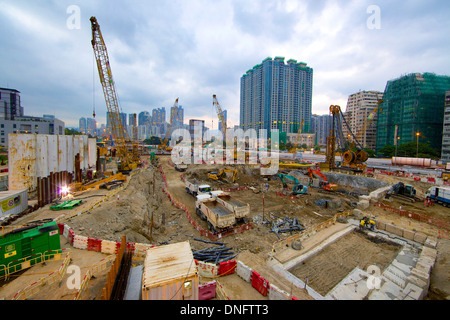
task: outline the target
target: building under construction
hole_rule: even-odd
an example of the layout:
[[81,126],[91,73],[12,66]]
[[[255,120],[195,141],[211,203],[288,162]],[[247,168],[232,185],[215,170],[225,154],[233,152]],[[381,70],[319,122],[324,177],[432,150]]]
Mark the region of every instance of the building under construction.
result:
[[450,77],[438,75],[431,73],[413,73],[387,82],[383,97],[383,101],[378,111],[377,136],[377,151],[387,145],[394,145],[396,140],[401,144],[415,141],[418,137],[420,142],[426,143],[436,150],[441,150],[442,142],[442,135],[444,111],[445,93],[450,87]]

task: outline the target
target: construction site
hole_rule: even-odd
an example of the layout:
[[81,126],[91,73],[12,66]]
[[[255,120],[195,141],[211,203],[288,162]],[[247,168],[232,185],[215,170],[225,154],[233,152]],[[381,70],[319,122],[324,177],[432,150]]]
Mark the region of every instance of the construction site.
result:
[[[334,127],[327,141],[327,152],[324,161],[293,160],[292,153],[277,152],[278,170],[270,174],[262,174],[267,164],[260,158],[250,162],[251,150],[235,150],[231,160],[244,159],[243,163],[224,161],[224,154],[219,153],[199,163],[175,163],[173,153],[176,143],[170,139],[170,126],[162,144],[151,150],[144,149],[134,137],[128,137],[119,120],[119,110],[105,45],[96,19],[91,17],[92,43],[113,131],[114,145],[100,146],[86,136],[58,136],[11,134],[8,153],[9,192],[3,195],[0,234],[0,298],[6,300],[447,300],[450,293],[449,263],[450,245],[450,222],[446,182],[436,170],[429,169],[427,174],[412,173],[400,164],[391,170],[370,166],[367,153],[342,137],[342,128],[345,124],[339,106],[330,106]],[[227,128],[217,97],[213,94],[213,103],[225,137]]]

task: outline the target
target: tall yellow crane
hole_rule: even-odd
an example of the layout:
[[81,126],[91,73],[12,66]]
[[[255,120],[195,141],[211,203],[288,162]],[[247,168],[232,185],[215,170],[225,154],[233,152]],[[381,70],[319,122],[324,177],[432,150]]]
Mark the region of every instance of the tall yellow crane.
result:
[[137,147],[133,146],[133,152],[129,154],[127,143],[129,140],[128,135],[123,126],[120,114],[120,110],[116,93],[114,81],[112,75],[107,49],[98,23],[96,17],[91,17],[92,40],[91,42],[95,56],[100,80],[102,87],[108,112],[109,120],[111,124],[113,138],[116,148],[117,156],[119,157],[118,170],[121,171],[130,171],[136,168],[138,164],[136,161],[137,156],[132,154],[137,153]]
[[223,135],[223,139],[225,142],[226,136],[226,131],[227,127],[225,117],[224,117],[222,109],[219,103],[215,94],[213,96],[213,104],[215,107],[219,120],[221,124],[221,131]]

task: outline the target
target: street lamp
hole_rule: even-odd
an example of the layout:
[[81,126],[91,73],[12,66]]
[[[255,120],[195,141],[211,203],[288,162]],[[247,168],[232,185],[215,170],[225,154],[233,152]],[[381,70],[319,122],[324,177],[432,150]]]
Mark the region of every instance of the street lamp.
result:
[[397,137],[397,141],[395,147],[395,157],[397,157],[397,150],[400,138],[401,137]]
[[416,158],[418,158],[418,151],[419,139],[420,133],[418,132],[416,133],[417,139],[417,145]]

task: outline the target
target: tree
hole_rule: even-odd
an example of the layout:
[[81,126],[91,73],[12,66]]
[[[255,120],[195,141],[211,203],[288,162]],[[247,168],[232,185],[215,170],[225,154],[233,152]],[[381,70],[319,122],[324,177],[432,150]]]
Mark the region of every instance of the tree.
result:
[[390,158],[394,156],[395,152],[395,146],[391,145],[386,145],[379,150],[379,151],[383,157],[388,158]]
[[150,138],[144,140],[144,144],[151,145],[160,145],[161,143],[161,139],[159,137],[155,136],[151,136]]
[[65,128],[65,135],[82,135],[82,133],[75,129],[73,129]]

